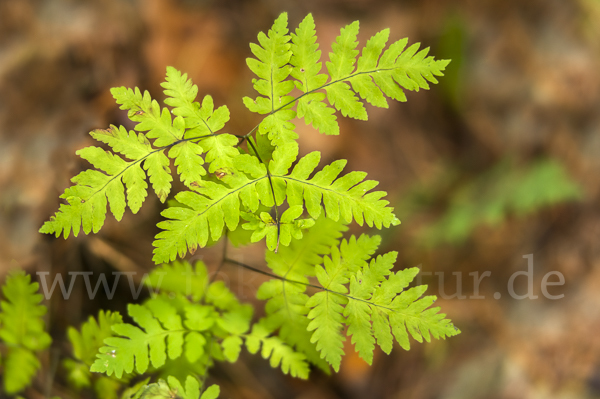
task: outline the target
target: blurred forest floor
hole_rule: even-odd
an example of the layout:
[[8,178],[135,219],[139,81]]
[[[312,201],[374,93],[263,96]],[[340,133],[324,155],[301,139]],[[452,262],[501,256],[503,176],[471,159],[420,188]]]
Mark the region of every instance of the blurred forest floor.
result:
[[[233,116],[224,131],[244,135],[257,122],[240,101],[252,93],[251,74],[244,63],[258,32],[267,30],[278,13],[287,11],[293,29],[309,11],[314,15],[324,61],[339,28],[359,18],[361,47],[376,31],[389,27],[393,41],[405,37],[431,47],[432,56],[453,59],[442,81],[431,90],[408,94],[408,103],[391,103],[389,110],[371,109],[368,123],[340,118],[341,136],[322,136],[298,122],[301,152],[322,150],[324,160],[349,159],[349,170],[365,170],[389,194],[402,225],[384,232],[385,250],[399,251],[398,268],[421,266],[430,293],[440,296],[438,303],[463,333],[446,341],[414,346],[408,353],[396,347],[389,357],[378,352],[371,368],[348,349],[339,374],[329,377],[315,371],[308,382],[292,380],[256,357],[245,356],[246,362],[219,366],[213,378],[222,386],[223,398],[429,398],[452,399],[501,398],[600,398],[600,69],[600,0],[436,0],[414,1],[320,0],[293,1],[179,0],[0,0],[0,269],[3,275],[12,268],[59,273],[86,271],[150,271],[152,243],[162,205],[151,196],[138,215],[127,214],[119,224],[110,215],[101,233],[64,240],[38,234],[39,226],[58,209],[59,198],[71,177],[89,166],[73,153],[93,142],[87,132],[113,124],[131,126],[108,92],[114,86],[140,87],[160,100],[166,65],[188,72],[202,95],[212,94],[216,105],[227,104]],[[78,326],[101,308],[123,310],[128,296],[88,301],[81,287],[75,287],[74,301],[52,297],[48,319],[54,341],[53,350],[48,352],[36,386],[45,386],[56,351],[68,353],[66,326]],[[227,268],[231,288],[245,300],[257,303],[252,293],[262,278]],[[526,275],[517,276],[513,296],[508,286],[514,273],[528,270],[527,255],[533,253],[532,292],[538,299],[517,299],[528,290]],[[211,269],[217,268],[219,252],[209,249],[200,255]],[[59,367],[52,384],[67,399],[66,383]],[[260,267],[262,251],[239,254]],[[562,273],[565,282],[542,291],[542,282],[559,282],[557,273]],[[489,271],[478,288],[472,282]],[[43,397],[32,388],[30,397]]]

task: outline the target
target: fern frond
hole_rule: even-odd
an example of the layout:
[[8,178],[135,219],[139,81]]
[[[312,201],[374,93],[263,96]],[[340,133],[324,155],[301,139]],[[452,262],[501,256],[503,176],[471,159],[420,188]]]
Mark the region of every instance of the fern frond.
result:
[[[105,346],[101,348],[96,360],[91,367],[92,372],[104,372],[109,376],[114,373],[120,379],[124,372],[129,374],[134,370],[134,361],[137,373],[144,373],[151,363],[153,367],[160,367],[165,363],[167,356],[172,359],[178,358],[183,351],[185,329],[182,324],[181,318],[167,302],[163,302],[159,305],[155,302],[152,310],[144,306],[132,304],[128,305],[128,313],[142,329],[130,324],[122,323],[113,325],[112,330],[118,335],[104,339]],[[164,343],[167,337],[167,344]]]
[[305,233],[302,239],[293,241],[289,247],[281,247],[277,253],[266,251],[267,264],[274,274],[282,279],[272,279],[262,284],[257,293],[257,299],[266,300],[265,311],[267,315],[259,322],[271,332],[279,331],[279,338],[306,356],[307,360],[326,371],[330,368],[321,358],[314,345],[310,341],[311,334],[307,329],[309,322],[307,317],[308,309],[305,305],[309,297],[305,294],[306,286],[309,282],[307,277],[315,275],[314,266],[322,262],[322,256],[330,253],[331,247],[338,245],[341,232],[348,228],[342,224],[323,217],[316,221],[316,225]]
[[[288,202],[291,206],[304,203],[309,214],[314,218],[318,218],[323,207],[328,217],[335,221],[342,220],[348,223],[354,219],[360,226],[365,222],[370,226],[374,225],[378,228],[399,224],[398,219],[392,214],[392,208],[386,206],[389,202],[381,199],[386,193],[382,191],[370,192],[378,183],[370,180],[364,181],[367,173],[361,172],[351,172],[338,179],[338,176],[346,165],[346,160],[338,160],[326,166],[309,179],[309,175],[313,172],[320,159],[320,152],[312,152],[301,159],[288,176],[274,176],[274,180],[281,180],[286,186],[286,193]],[[324,203],[321,207],[321,199]]]
[[123,87],[111,88],[111,93],[122,110],[128,110],[128,118],[137,123],[135,127],[136,131],[147,132],[145,136],[151,139],[155,139],[154,146],[159,147],[166,147],[182,139],[183,137],[185,125],[183,118],[177,117],[173,121],[167,108],[161,108],[157,101],[152,99],[149,93],[146,91],[142,94],[138,88],[130,89]]
[[91,385],[91,374],[89,369],[95,360],[98,350],[104,345],[103,340],[113,335],[111,327],[116,324],[122,323],[122,318],[118,312],[100,311],[97,320],[92,316],[81,326],[80,331],[70,326],[67,331],[69,339],[73,348],[73,355],[76,360],[66,358],[63,364],[68,373],[67,378],[72,385],[79,389],[83,387],[87,387]]
[[[328,322],[321,325],[315,335],[331,341],[330,345],[339,346],[344,340],[338,331],[342,324],[330,323],[331,318],[342,320],[329,310],[336,309],[343,297],[333,295],[329,296],[329,291],[335,291],[348,281],[347,274],[354,270],[358,270],[375,251],[380,241],[379,237],[370,237],[363,235],[358,240],[353,237],[348,241],[342,240],[339,250],[334,239],[333,244],[330,248],[317,247],[317,253],[323,255],[331,253],[332,261],[326,256],[325,263],[329,274],[334,275],[337,280],[330,280],[323,287],[327,290],[318,294],[311,300],[320,304],[308,303],[309,299],[304,292],[308,283],[306,276],[315,276],[315,265],[321,262],[320,257],[311,256],[312,260],[309,264],[300,264],[298,268],[294,268],[296,260],[284,252],[283,256],[273,255],[268,255],[267,259],[273,259],[276,267],[271,267],[277,274],[283,276],[281,281],[271,280],[261,286],[257,294],[260,299],[270,299],[266,306],[267,315],[264,322],[272,328],[280,327],[283,335],[294,339],[293,343],[306,348],[308,332],[314,330],[316,325],[322,320]],[[324,358],[335,367],[335,360],[340,351],[335,351]],[[295,246],[297,251],[299,245],[310,243],[310,239],[305,243],[299,241]],[[309,307],[316,307],[312,315],[308,314]],[[315,351],[313,346],[307,353],[308,357]],[[279,264],[275,262],[284,262],[287,256],[289,264]],[[325,313],[321,316],[314,316],[318,312]],[[302,327],[302,333],[298,332],[299,327]],[[331,239],[322,240],[331,243]],[[309,321],[318,318],[316,322]],[[318,341],[312,338],[313,343]]]
[[4,391],[8,394],[14,394],[24,389],[31,384],[32,379],[34,378],[41,365],[35,353],[23,347],[14,347],[6,355],[4,361]]
[[168,153],[169,158],[175,159],[175,165],[177,168],[177,172],[180,176],[182,182],[188,187],[193,183],[197,181],[200,175],[201,176],[207,175],[203,166],[204,162],[203,158],[201,156],[203,152],[203,148],[196,143],[189,141],[182,141],[172,146]]
[[166,82],[161,84],[167,97],[165,103],[173,107],[173,114],[184,118],[186,131],[184,135],[185,139],[203,138],[201,142],[195,145],[203,149],[196,153],[200,154],[202,150],[206,152],[206,162],[210,163],[209,172],[214,173],[217,169],[231,167],[233,158],[240,153],[236,147],[238,140],[235,136],[226,133],[215,135],[215,133],[222,129],[230,118],[230,114],[227,106],[221,106],[215,110],[212,97],[208,95],[203,98],[202,105],[194,101],[198,92],[197,86],[184,74],[172,67],[167,67]]
[[[162,150],[155,150],[143,133],[128,132],[124,127],[111,126],[108,130],[94,130],[90,134],[93,138],[109,145],[113,150],[132,160],[121,169],[113,168],[112,172],[116,179],[121,175],[127,187],[128,203],[133,213],[137,213],[147,195],[146,190],[148,186],[145,180],[145,175],[142,169],[142,165],[147,174],[155,192],[159,199],[164,202],[170,191],[172,179],[169,168],[169,160]],[[101,169],[102,161],[97,165],[90,161],[95,166]]]
[[[157,263],[173,261],[177,255],[183,257],[187,251],[195,252],[198,246],[203,247],[207,244],[209,237],[216,241],[222,236],[225,223],[229,230],[234,230],[238,227],[240,212],[240,203],[239,196],[252,189],[253,185],[247,188],[248,184],[240,182],[231,186],[205,181],[202,186],[196,189],[200,194],[189,191],[179,192],[174,199],[186,207],[174,206],[166,209],[161,214],[170,220],[159,222],[158,227],[164,230],[157,234],[154,244],[155,248],[153,260]],[[248,193],[255,196],[257,191]],[[255,204],[258,206],[258,199]]]
[[303,235],[302,229],[308,229],[314,225],[314,219],[299,219],[303,211],[303,206],[297,205],[290,208],[283,213],[278,223],[267,212],[261,212],[260,217],[250,213],[243,212],[242,217],[249,222],[242,225],[242,229],[255,231],[251,237],[251,242],[257,242],[266,236],[266,243],[269,250],[274,251],[279,243],[287,247],[291,242],[292,236],[296,239],[301,239]]
[[200,396],[200,384],[196,378],[188,375],[185,381],[185,388],[178,379],[172,376],[168,376],[166,381],[159,379],[157,383],[145,384],[139,390],[134,398],[139,399],[170,399],[174,398],[189,399],[216,399],[220,393],[220,389],[218,385],[210,385]]
[[311,321],[306,329],[313,331],[311,342],[315,343],[323,358],[338,372],[342,355],[344,354],[343,347],[344,338],[341,331],[344,320],[342,316],[343,307],[348,301],[346,297],[338,294],[346,294],[347,290],[344,284],[348,283],[347,268],[343,262],[338,247],[332,247],[331,257],[324,257],[324,267],[316,267],[316,274],[319,282],[325,290],[315,294],[306,302],[306,306],[311,309],[307,316]]
[[314,20],[312,14],[308,14],[299,25],[295,32],[291,34],[292,42],[291,48],[292,56],[289,63],[293,66],[291,74],[297,81],[295,86],[305,94],[324,85],[328,78],[326,74],[320,74],[321,64],[320,60],[321,52],[318,43],[316,43],[317,39]]
[[[297,115],[322,133],[329,134],[339,134],[339,127],[334,108],[341,112],[343,116],[364,120],[368,118],[367,111],[361,99],[374,106],[388,108],[386,96],[399,101],[407,101],[403,90],[416,91],[429,88],[428,82],[437,83],[435,76],[440,76],[450,60],[436,60],[432,57],[427,57],[428,49],[420,50],[418,42],[405,50],[407,38],[392,43],[384,52],[389,36],[389,29],[382,30],[368,40],[359,58],[358,41],[359,23],[356,21],[342,28],[334,43],[326,65],[328,74],[322,74],[319,49],[313,17],[309,13],[291,36],[291,47],[287,47],[287,24],[284,31],[270,30],[268,41],[263,33],[259,34],[259,40],[264,48],[258,48],[262,52],[253,51],[260,61],[249,59],[248,66],[260,79],[254,81],[256,91],[270,98],[260,97],[253,101],[245,97],[245,104],[251,111],[269,115],[259,125],[259,133],[266,134],[278,145],[297,138],[291,120]],[[274,87],[273,76],[282,77],[277,82],[285,92],[280,103],[275,104],[270,96],[269,89]],[[294,80],[295,86],[304,93],[296,99],[287,95],[291,90],[286,79],[289,73]],[[280,40],[278,47],[281,55],[280,64],[273,63],[267,55],[275,54],[274,45],[276,38]],[[283,60],[289,58],[290,72],[283,67]],[[281,69],[281,74],[267,73]],[[270,36],[275,32],[280,32],[280,36]],[[288,16],[281,14],[279,21]],[[296,104],[296,112],[291,108]],[[329,105],[324,102],[326,97]]]
[[321,88],[326,82],[329,76],[320,73],[322,63],[320,61],[321,52],[318,45],[313,17],[310,13],[300,24],[292,36],[292,55],[290,63],[293,67],[291,74],[296,80],[296,87],[305,94],[298,98],[297,109],[297,116],[304,119],[306,124],[310,124],[322,133],[335,135],[339,134],[339,127],[334,109],[324,103],[325,94],[313,91]]
[[[62,233],[66,239],[72,230],[76,237],[83,227],[84,234],[97,233],[104,224],[107,203],[117,220],[121,220],[125,210],[125,193],[127,197],[127,204],[133,213],[137,213],[147,195],[146,174],[159,200],[164,203],[170,192],[172,179],[169,158],[173,159],[181,181],[188,187],[194,187],[207,173],[203,163],[209,163],[209,172],[213,173],[221,169],[232,170],[233,158],[239,155],[238,138],[228,133],[216,134],[229,119],[229,110],[224,105],[215,110],[212,98],[205,95],[201,105],[193,101],[197,93],[197,88],[187,77],[170,66],[167,70],[167,81],[163,84],[167,96],[166,103],[173,106],[176,117],[172,120],[170,111],[152,100],[148,92],[142,94],[139,89],[113,88],[111,92],[122,109],[126,109],[131,120],[138,123],[134,128],[141,133],[129,132],[123,127],[112,126],[106,130],[95,130],[90,133],[93,138],[110,146],[114,154],[96,147],[87,147],[76,153],[91,163],[97,170],[87,170],[72,178],[74,186],[67,188],[62,196],[68,204],[62,204],[54,217],[43,225],[39,232],[54,233],[57,237]],[[152,145],[148,139],[154,139]],[[117,153],[130,160],[123,159]]]
[[275,21],[267,36],[262,32],[258,34],[259,45],[252,43],[250,47],[252,52],[257,58],[247,58],[247,65],[260,79],[253,79],[254,89],[261,95],[254,100],[248,97],[244,97],[243,102],[250,111],[269,115],[261,122],[258,130],[260,134],[268,134],[269,139],[276,145],[284,144],[297,139],[298,135],[294,132],[295,126],[290,121],[296,117],[295,111],[289,109],[294,97],[288,96],[294,87],[294,82],[286,80],[290,74],[292,69],[289,63],[292,54],[287,25],[287,13],[282,13]]
[[[333,104],[343,115],[359,119],[367,119],[366,109],[354,94],[355,93],[372,105],[387,109],[388,105],[384,95],[400,101],[407,101],[402,89],[409,90],[429,89],[428,81],[432,83],[438,83],[434,75],[441,75],[449,60],[435,60],[431,57],[426,57],[429,49],[424,49],[418,52],[419,44],[414,44],[404,51],[408,39],[403,39],[395,42],[382,54],[389,36],[389,30],[385,29],[371,37],[364,48],[355,69],[355,61],[358,54],[356,37],[358,33],[359,23],[355,22],[342,29],[340,34],[332,46],[332,51],[327,67],[332,79],[325,88],[329,102]],[[350,82],[351,88],[346,82]]]
[[58,237],[62,232],[65,238],[69,236],[71,229],[76,237],[83,226],[84,234],[97,233],[104,224],[106,213],[107,199],[113,214],[118,221],[122,218],[125,208],[125,182],[128,204],[133,213],[137,213],[147,195],[146,176],[141,166],[142,162],[158,197],[163,202],[169,193],[172,179],[168,168],[169,162],[163,151],[153,150],[145,135],[128,132],[122,127],[111,126],[108,130],[98,130],[91,132],[92,137],[109,145],[117,152],[121,153],[133,161],[127,162],[117,155],[96,147],[88,147],[76,152],[99,170],[87,170],[75,176],[72,180],[76,185],[66,189],[60,197],[67,200],[68,204],[62,204],[56,215],[44,224],[39,231],[43,233],[54,233]]
[[[158,286],[162,285],[161,274],[168,270],[175,275],[165,278],[165,285],[170,292],[153,297],[145,301],[143,305],[128,304],[128,314],[136,324],[118,323],[111,326],[113,334],[105,340],[91,367],[92,372],[101,372],[121,378],[124,373],[132,373],[134,369],[139,373],[145,373],[150,366],[157,368],[162,367],[168,359],[174,360],[184,355],[187,362],[203,365],[205,371],[212,364],[213,360],[234,360],[231,355],[232,343],[249,330],[253,307],[241,304],[232,292],[221,282],[214,282],[205,288],[204,283],[207,279],[205,267],[200,261],[196,265],[197,275],[188,280],[192,286],[200,286],[206,304],[201,304],[190,301],[183,292],[187,292],[187,283],[182,283],[183,287],[174,287],[174,283],[181,282],[181,278],[189,278],[193,268],[186,262],[167,267],[149,277],[149,284]],[[185,274],[177,277],[177,271]]]
[[348,326],[347,334],[352,337],[352,342],[360,356],[371,365],[375,342],[388,354],[392,348],[392,339],[391,330],[399,344],[407,351],[410,347],[408,333],[419,342],[425,340],[429,342],[432,336],[437,339],[455,335],[460,333],[445,316],[438,313],[439,308],[428,308],[435,300],[434,296],[421,297],[427,287],[420,286],[404,290],[418,273],[418,268],[407,269],[394,273],[391,270],[396,259],[396,253],[392,252],[378,257],[368,264],[366,260],[373,254],[380,240],[363,236],[342,243],[339,249],[332,247],[331,255],[324,258],[324,266],[316,268],[318,281],[324,290],[314,294],[305,304],[311,309],[307,316],[311,321],[307,329],[314,330],[311,340],[316,343],[322,357],[338,371],[343,353],[344,337],[342,333],[344,325]]
[[253,354],[258,352],[262,344],[261,356],[265,359],[269,359],[271,367],[276,367],[280,366],[283,372],[299,378],[308,379],[309,367],[304,354],[296,352],[277,337],[269,336],[270,332],[266,327],[259,323],[253,326],[251,333],[246,336],[246,346],[249,352]]
[[[346,160],[340,160],[326,166],[309,179],[320,160],[319,152],[310,153],[301,159],[288,175],[288,170],[295,157],[295,151],[289,146],[282,146],[283,151],[276,153],[269,165],[270,177],[265,167],[250,155],[240,155],[235,160],[235,167],[243,173],[234,173],[222,179],[229,185],[202,181],[203,187],[196,188],[198,194],[191,192],[180,192],[175,199],[186,207],[176,206],[163,210],[162,215],[170,219],[157,225],[164,230],[156,235],[154,259],[156,263],[172,261],[178,256],[184,256],[188,250],[194,252],[198,246],[205,247],[210,235],[213,240],[221,238],[225,225],[230,231],[238,227],[241,203],[252,212],[258,210],[259,202],[266,206],[281,205],[286,198],[290,206],[289,217],[281,227],[282,244],[289,245],[289,236],[301,237],[299,229],[310,226],[313,222],[296,220],[299,215],[297,206],[305,206],[311,217],[317,219],[324,208],[328,218],[348,222],[354,220],[361,226],[365,221],[369,226],[388,227],[399,223],[387,201],[381,199],[386,193],[382,191],[368,192],[378,184],[374,181],[364,181],[366,174],[362,172],[351,172],[338,179]],[[275,249],[278,225],[267,214],[253,218],[246,214],[245,218],[253,220],[246,228],[256,229],[255,241],[267,235],[269,248]],[[273,184],[275,202],[269,182]]]
[[220,393],[220,388],[218,385],[214,384],[205,389],[200,396],[200,384],[197,379],[191,376],[186,376],[185,387],[174,377],[168,376],[167,381],[173,392],[173,393],[179,395],[183,399],[216,399]]
[[16,393],[28,386],[41,364],[34,353],[45,349],[51,344],[51,338],[46,332],[42,317],[48,309],[39,303],[42,301],[42,295],[38,293],[39,286],[37,282],[31,283],[31,276],[20,270],[10,273],[2,288],[5,300],[1,301],[0,324],[0,339],[7,345],[7,351],[4,368],[4,391],[10,394]]
[[213,173],[220,169],[230,170],[232,167],[234,158],[239,155],[239,150],[235,147],[238,143],[238,139],[234,136],[229,134],[224,133],[214,136],[209,136],[202,140],[201,144],[206,152],[205,161],[210,163],[209,172]]
[[103,344],[103,340],[113,335],[111,328],[114,325],[122,323],[122,316],[117,312],[104,311],[100,310],[97,320],[90,315],[89,320],[82,324],[80,331],[70,326],[67,332],[73,349],[73,354],[75,358],[83,362],[89,366],[93,364],[98,350]]
[[355,49],[358,45],[357,37],[359,29],[359,23],[356,21],[341,29],[340,34],[332,45],[333,52],[330,55],[330,60],[326,64],[331,80],[332,84],[326,87],[328,101],[345,116],[349,116],[358,119],[367,120],[367,113],[364,106],[350,89],[348,85],[343,82],[344,78],[351,75],[354,69],[355,60],[359,52]]

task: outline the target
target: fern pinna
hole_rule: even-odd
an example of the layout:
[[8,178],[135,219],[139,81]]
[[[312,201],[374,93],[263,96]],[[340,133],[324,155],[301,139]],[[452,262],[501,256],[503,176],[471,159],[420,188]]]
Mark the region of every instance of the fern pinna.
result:
[[3,347],[3,387],[5,392],[12,395],[20,391],[30,384],[41,365],[36,353],[45,349],[50,345],[52,339],[45,331],[43,316],[47,311],[46,307],[40,304],[43,297],[38,292],[40,285],[36,282],[31,283],[31,277],[22,271],[17,271],[10,274],[1,289],[5,299],[1,302],[0,321],[0,343]]
[[[306,379],[310,363],[326,371],[340,367],[345,332],[363,359],[371,364],[375,344],[388,354],[395,340],[405,349],[409,349],[409,335],[418,341],[455,335],[459,331],[431,305],[435,297],[421,297],[426,287],[407,288],[418,271],[414,268],[394,272],[395,252],[375,256],[381,238],[364,235],[341,239],[350,222],[380,229],[400,224],[382,191],[373,191],[378,183],[357,170],[341,175],[347,161],[338,160],[319,168],[321,157],[318,151],[300,156],[295,123],[300,119],[325,135],[340,134],[336,111],[347,117],[367,120],[367,109],[362,101],[378,107],[388,108],[387,97],[406,102],[405,90],[428,89],[450,61],[434,59],[416,44],[407,47],[407,38],[388,45],[388,28],[370,38],[360,53],[358,49],[358,21],[343,28],[333,44],[324,72],[314,22],[310,13],[293,33],[289,33],[286,13],[279,15],[269,32],[258,34],[258,44],[250,44],[254,58],[247,58],[257,96],[242,98],[247,109],[263,116],[261,122],[244,136],[222,132],[231,115],[225,105],[216,108],[209,94],[197,103],[198,88],[180,71],[168,66],[164,90],[166,107],[162,107],[145,92],[119,87],[110,92],[135,124],[135,132],[116,126],[90,132],[93,137],[110,148],[87,147],[76,153],[96,167],[78,174],[62,196],[66,202],[39,231],[58,235],[98,232],[104,223],[108,205],[116,220],[122,219],[127,205],[133,213],[138,212],[148,194],[149,184],[162,203],[170,196],[174,173],[188,189],[175,194],[158,225],[153,259],[167,275],[159,285],[155,274],[147,282],[164,293],[141,304],[129,304],[128,312],[136,324],[114,323],[90,370],[116,376],[165,369],[175,359],[186,363],[190,375],[204,376],[214,360],[236,361],[242,347],[261,354],[285,372]],[[262,285],[256,295],[266,301],[266,315],[252,325],[252,308],[239,303],[221,282],[208,281],[205,266],[175,261],[216,240],[246,229],[252,243],[266,238],[268,272],[224,257],[224,261],[269,275],[272,279]],[[183,293],[180,274],[184,272],[195,275],[194,292]],[[176,383],[168,378],[143,389],[172,389]],[[185,372],[177,377],[186,382]],[[217,294],[228,300],[214,300]]]

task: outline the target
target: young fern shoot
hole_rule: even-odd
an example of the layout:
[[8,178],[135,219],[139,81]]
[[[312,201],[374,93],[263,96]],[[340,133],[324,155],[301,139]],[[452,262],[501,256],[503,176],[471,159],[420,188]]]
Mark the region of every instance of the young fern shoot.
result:
[[[171,361],[185,361],[189,374],[145,387],[152,390],[171,389],[191,375],[186,392],[200,392],[195,377],[203,378],[216,360],[237,361],[242,346],[271,360],[271,365],[300,378],[308,378],[310,363],[326,371],[340,369],[345,331],[363,359],[371,364],[376,344],[388,354],[395,340],[408,351],[409,335],[419,342],[455,335],[459,332],[438,308],[429,308],[436,297],[423,296],[426,286],[407,288],[419,270],[415,268],[393,272],[396,252],[374,256],[381,240],[379,236],[341,237],[351,222],[381,229],[400,224],[382,191],[373,191],[379,182],[366,179],[366,172],[354,171],[341,175],[347,160],[337,160],[320,168],[321,153],[317,151],[301,156],[295,124],[298,118],[327,136],[341,134],[336,114],[366,121],[368,114],[363,101],[378,107],[388,108],[388,98],[406,102],[405,90],[428,89],[450,61],[434,59],[417,43],[407,47],[407,38],[388,44],[388,28],[369,38],[361,53],[358,49],[358,21],[343,28],[333,44],[324,73],[314,22],[310,13],[291,34],[285,12],[277,18],[269,32],[258,34],[258,44],[249,45],[254,57],[247,59],[257,96],[242,98],[249,111],[263,116],[261,122],[244,135],[222,132],[231,115],[226,105],[216,108],[209,94],[197,102],[198,89],[186,75],[171,67],[167,67],[164,108],[140,89],[114,88],[110,92],[135,125],[134,132],[115,126],[91,132],[92,137],[111,148],[88,147],[76,152],[94,166],[71,179],[75,184],[60,197],[67,201],[39,231],[63,236],[96,233],[103,227],[108,205],[115,218],[120,221],[127,206],[137,214],[151,187],[162,203],[171,196],[172,181],[177,176],[187,189],[174,194],[174,201],[160,214],[166,219],[158,223],[153,260],[159,266],[147,282],[162,294],[141,304],[129,304],[128,312],[135,324],[117,322],[111,325],[112,336],[106,338],[90,370],[116,376],[168,369]],[[266,301],[265,317],[252,324],[252,306],[241,304],[221,282],[208,281],[205,265],[175,261],[238,229],[250,231],[250,242],[266,239],[266,263],[270,271],[229,259],[225,251],[223,262],[261,272],[271,277],[257,291],[258,298]],[[183,292],[180,273],[194,274],[193,292]],[[166,276],[160,285],[156,280],[158,271]]]

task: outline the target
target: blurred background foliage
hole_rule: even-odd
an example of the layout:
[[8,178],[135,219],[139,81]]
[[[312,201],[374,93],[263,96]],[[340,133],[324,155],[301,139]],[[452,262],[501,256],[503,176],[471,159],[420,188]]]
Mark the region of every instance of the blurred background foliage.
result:
[[[453,60],[440,84],[425,92],[408,93],[408,103],[390,103],[390,110],[369,109],[369,122],[341,119],[341,137],[325,137],[298,123],[302,152],[322,150],[324,162],[347,157],[349,170],[364,170],[387,191],[403,224],[384,233],[386,250],[399,250],[398,268],[421,266],[430,293],[440,296],[439,304],[463,332],[458,338],[414,347],[409,353],[396,348],[390,357],[378,353],[371,369],[353,353],[350,343],[339,374],[329,377],[315,370],[310,382],[291,380],[255,357],[245,356],[245,362],[219,366],[211,379],[222,386],[223,397],[242,398],[600,398],[600,162],[600,0],[307,0],[302,2],[265,0],[0,0],[0,270],[3,275],[15,268],[65,274],[70,271],[137,272],[139,277],[151,269],[151,245],[162,205],[150,197],[139,215],[127,214],[119,224],[110,218],[100,234],[62,240],[37,234],[38,227],[58,208],[58,198],[73,175],[88,167],[73,152],[93,143],[87,132],[113,124],[131,125],[108,92],[113,86],[141,87],[158,99],[167,64],[188,73],[203,94],[211,94],[217,105],[228,104],[233,117],[224,130],[244,135],[257,121],[244,107],[240,98],[252,92],[251,75],[245,64],[250,42],[282,11],[289,11],[291,27],[312,11],[324,57],[341,26],[359,18],[361,44],[378,31],[389,26],[393,41],[406,36],[431,48],[432,55]],[[101,308],[121,311],[132,299],[127,283],[120,284],[112,301],[99,295],[90,301],[80,280],[68,301],[53,294],[47,323],[54,342],[42,359],[43,369],[26,397],[43,398],[48,389],[62,397],[93,397],[92,390],[73,391],[56,359],[72,353],[66,338],[67,325],[78,326]],[[218,274],[243,300],[257,303],[253,294],[263,277],[228,266]],[[508,282],[515,272],[528,270],[526,254],[533,254],[531,286],[536,299],[511,298]],[[548,287],[549,294],[565,296],[555,301],[544,297],[541,287],[547,273],[554,271],[563,274],[566,284]],[[263,247],[235,251],[237,258],[258,267],[262,266]],[[220,247],[195,253],[214,271],[219,266]],[[515,278],[515,292],[521,296],[529,289],[526,275]]]

